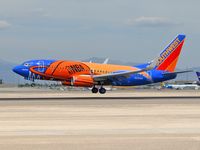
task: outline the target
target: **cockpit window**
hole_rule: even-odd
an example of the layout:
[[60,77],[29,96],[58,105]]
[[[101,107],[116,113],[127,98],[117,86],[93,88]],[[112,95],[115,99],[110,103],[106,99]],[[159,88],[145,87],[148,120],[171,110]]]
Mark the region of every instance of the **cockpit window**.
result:
[[27,67],[31,66],[30,65],[29,63],[24,63],[23,65]]

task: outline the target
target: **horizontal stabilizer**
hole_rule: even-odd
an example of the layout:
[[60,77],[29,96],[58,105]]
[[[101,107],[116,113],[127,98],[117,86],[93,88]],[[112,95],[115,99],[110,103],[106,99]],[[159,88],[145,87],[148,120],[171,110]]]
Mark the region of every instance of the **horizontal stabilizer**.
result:
[[163,73],[163,75],[175,75],[183,73],[193,72],[193,70],[186,70],[182,71],[172,72]]

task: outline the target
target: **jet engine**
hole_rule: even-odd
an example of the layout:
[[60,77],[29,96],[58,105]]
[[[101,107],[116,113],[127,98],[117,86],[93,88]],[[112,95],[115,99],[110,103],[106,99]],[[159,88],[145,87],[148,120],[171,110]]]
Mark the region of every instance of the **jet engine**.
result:
[[94,85],[94,81],[92,77],[89,75],[76,75],[78,76],[74,76],[68,81],[64,81],[63,80],[62,85],[73,86],[89,87],[92,87]]

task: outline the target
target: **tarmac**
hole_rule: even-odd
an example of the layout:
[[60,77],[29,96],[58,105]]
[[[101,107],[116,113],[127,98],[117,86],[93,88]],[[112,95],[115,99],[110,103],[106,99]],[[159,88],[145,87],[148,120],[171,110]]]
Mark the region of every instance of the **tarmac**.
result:
[[73,150],[128,150],[132,149],[139,150],[189,150],[200,150],[200,91],[196,90],[183,90],[179,91],[173,90],[146,90],[124,91],[109,91],[106,95],[92,94],[88,91],[56,91],[40,89],[20,88],[0,88],[0,149],[3,150],[56,150],[64,150],[68,149]]

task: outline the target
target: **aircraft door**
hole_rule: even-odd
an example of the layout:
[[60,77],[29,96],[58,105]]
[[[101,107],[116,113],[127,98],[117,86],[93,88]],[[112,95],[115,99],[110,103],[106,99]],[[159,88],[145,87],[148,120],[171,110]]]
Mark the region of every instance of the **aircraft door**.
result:
[[44,61],[38,61],[38,71],[43,73],[45,70]]

